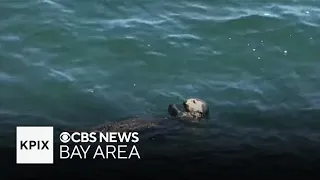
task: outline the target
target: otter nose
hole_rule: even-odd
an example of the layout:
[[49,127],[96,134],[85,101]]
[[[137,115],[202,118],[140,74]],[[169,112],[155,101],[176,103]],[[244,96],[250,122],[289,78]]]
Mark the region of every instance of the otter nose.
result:
[[184,101],[183,104],[185,107],[187,105],[187,101]]
[[179,111],[176,105],[174,104],[169,104],[168,109],[168,111],[169,115],[174,116],[174,117],[178,115]]

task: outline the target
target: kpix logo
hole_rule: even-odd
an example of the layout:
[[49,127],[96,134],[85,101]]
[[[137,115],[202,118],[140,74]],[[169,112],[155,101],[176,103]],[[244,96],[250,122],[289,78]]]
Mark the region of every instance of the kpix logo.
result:
[[41,126],[33,127],[29,126],[21,127],[21,126],[16,128],[16,163],[19,164],[53,164],[53,127],[45,127]]
[[20,149],[23,150],[23,149],[28,150],[34,149],[43,150],[43,149],[50,150],[48,146],[49,141],[48,140],[46,141],[35,141],[31,140],[31,141],[26,140],[24,141],[20,141]]

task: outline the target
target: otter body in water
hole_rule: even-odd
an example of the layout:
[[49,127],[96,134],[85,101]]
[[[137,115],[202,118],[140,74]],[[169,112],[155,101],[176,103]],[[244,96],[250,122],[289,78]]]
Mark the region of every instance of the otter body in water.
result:
[[[203,119],[209,116],[209,109],[206,103],[202,100],[195,98],[190,98],[185,101],[181,104],[169,104],[168,108],[168,112],[170,116],[165,118],[159,119],[150,119],[132,118],[125,120],[113,123],[100,125],[92,128],[92,131],[99,132],[121,132],[134,131],[141,132],[158,129],[165,129],[176,124],[180,122],[199,122]],[[181,106],[181,108],[178,107]]]

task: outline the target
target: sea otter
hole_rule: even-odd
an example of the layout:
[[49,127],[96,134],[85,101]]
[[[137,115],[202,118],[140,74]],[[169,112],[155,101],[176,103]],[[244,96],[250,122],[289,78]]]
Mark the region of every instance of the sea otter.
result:
[[177,106],[177,104],[169,104],[168,109],[168,113],[173,117],[177,117],[181,119],[181,120],[192,121],[199,121],[209,116],[209,110],[208,106],[203,100],[196,98],[192,98],[188,99],[184,102],[182,104],[184,108],[181,112]]
[[180,122],[199,122],[209,116],[209,110],[208,106],[206,102],[200,99],[196,98],[190,98],[180,104],[168,104],[168,112],[170,116],[166,118],[158,119],[153,119],[131,118],[117,122],[108,124],[105,124],[92,128],[91,131],[100,132],[118,132],[139,131],[137,132],[149,131],[155,129],[166,129],[169,124]]

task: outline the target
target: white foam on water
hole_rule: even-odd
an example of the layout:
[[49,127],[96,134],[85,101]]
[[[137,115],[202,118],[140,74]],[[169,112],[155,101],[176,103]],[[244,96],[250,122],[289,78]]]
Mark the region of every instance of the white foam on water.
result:
[[74,12],[72,10],[68,9],[64,6],[63,5],[58,3],[51,0],[39,0],[42,2],[50,5],[53,6],[53,7],[58,9],[64,12],[70,13]]

